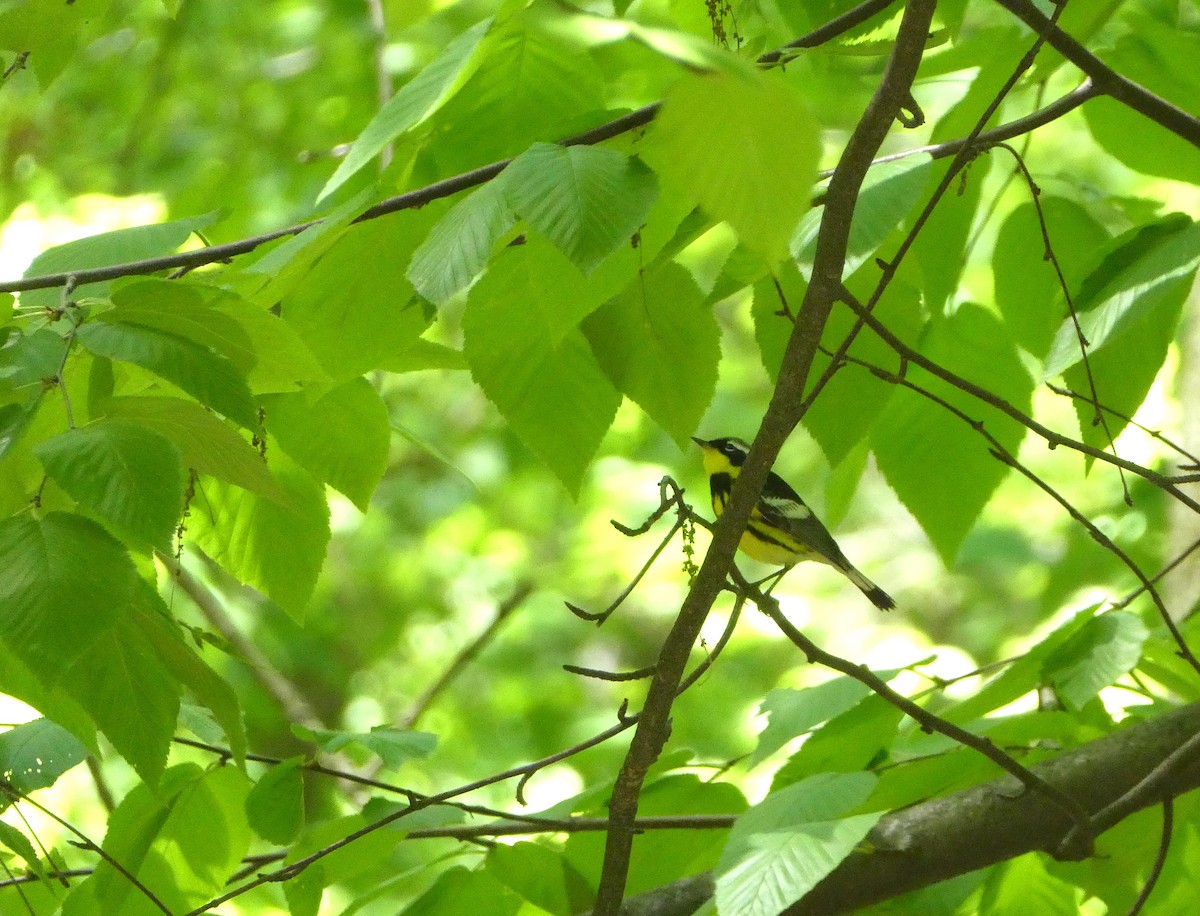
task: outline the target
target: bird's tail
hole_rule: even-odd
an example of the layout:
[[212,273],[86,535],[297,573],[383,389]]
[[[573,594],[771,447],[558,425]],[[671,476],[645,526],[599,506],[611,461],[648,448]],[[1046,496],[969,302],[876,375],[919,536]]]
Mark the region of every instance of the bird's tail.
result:
[[895,607],[895,601],[885,592],[851,565],[847,564],[842,570],[852,583],[861,590],[866,597],[881,611],[889,611]]

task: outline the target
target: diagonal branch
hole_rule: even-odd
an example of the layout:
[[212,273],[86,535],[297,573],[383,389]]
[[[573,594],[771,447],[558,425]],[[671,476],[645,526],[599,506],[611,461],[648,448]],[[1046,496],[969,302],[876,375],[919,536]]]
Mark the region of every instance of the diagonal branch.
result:
[[1044,35],[1051,46],[1093,80],[1099,91],[1159,124],[1194,146],[1200,148],[1200,120],[1135,82],[1116,72],[1074,38],[1053,23],[1028,0],[994,0],[1039,34]]

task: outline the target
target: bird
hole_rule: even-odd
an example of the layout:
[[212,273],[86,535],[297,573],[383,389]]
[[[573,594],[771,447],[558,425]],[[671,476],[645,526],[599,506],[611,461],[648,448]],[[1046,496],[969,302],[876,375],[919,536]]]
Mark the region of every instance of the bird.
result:
[[[811,560],[831,565],[845,576],[882,612],[896,607],[894,600],[852,565],[823,524],[788,483],[772,471],[768,476],[739,543],[739,549],[754,560],[783,567],[761,582],[772,579],[771,588],[797,563]],[[749,452],[749,445],[742,439],[725,437],[708,440],[692,437],[702,450],[705,471],[708,475],[714,514],[720,518],[728,501],[733,485]]]

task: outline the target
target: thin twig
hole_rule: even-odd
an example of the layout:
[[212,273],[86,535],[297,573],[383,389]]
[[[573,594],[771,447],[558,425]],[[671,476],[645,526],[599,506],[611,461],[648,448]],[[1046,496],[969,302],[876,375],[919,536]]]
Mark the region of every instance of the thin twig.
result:
[[1173,800],[1168,796],[1162,803],[1162,827],[1159,847],[1149,874],[1138,896],[1128,912],[1127,916],[1138,916],[1144,908],[1164,869],[1170,846],[1173,830]]
[[401,728],[412,729],[431,705],[477,656],[494,637],[508,617],[523,603],[533,589],[533,583],[527,581],[518,585],[511,595],[499,605],[487,627],[462,649],[436,680],[419,697],[401,723]]
[[110,865],[159,910],[168,916],[172,916],[171,912],[162,901],[148,887],[98,844],[72,824],[30,797],[19,792],[8,783],[0,781],[0,794],[7,796],[11,802],[20,801],[33,807],[73,834],[85,848],[97,855]]

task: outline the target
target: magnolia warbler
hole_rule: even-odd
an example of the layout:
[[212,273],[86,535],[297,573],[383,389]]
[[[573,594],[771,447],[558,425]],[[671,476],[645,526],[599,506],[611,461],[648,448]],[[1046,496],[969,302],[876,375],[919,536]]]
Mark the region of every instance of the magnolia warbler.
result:
[[[739,549],[753,559],[783,568],[771,578],[779,579],[798,562],[810,560],[826,563],[840,571],[880,610],[887,611],[896,606],[893,599],[863,575],[850,563],[827,530],[788,483],[771,471],[739,543]],[[749,445],[739,438],[703,439],[692,437],[703,450],[704,466],[709,478],[713,511],[719,517],[727,504],[733,485],[749,452]]]

